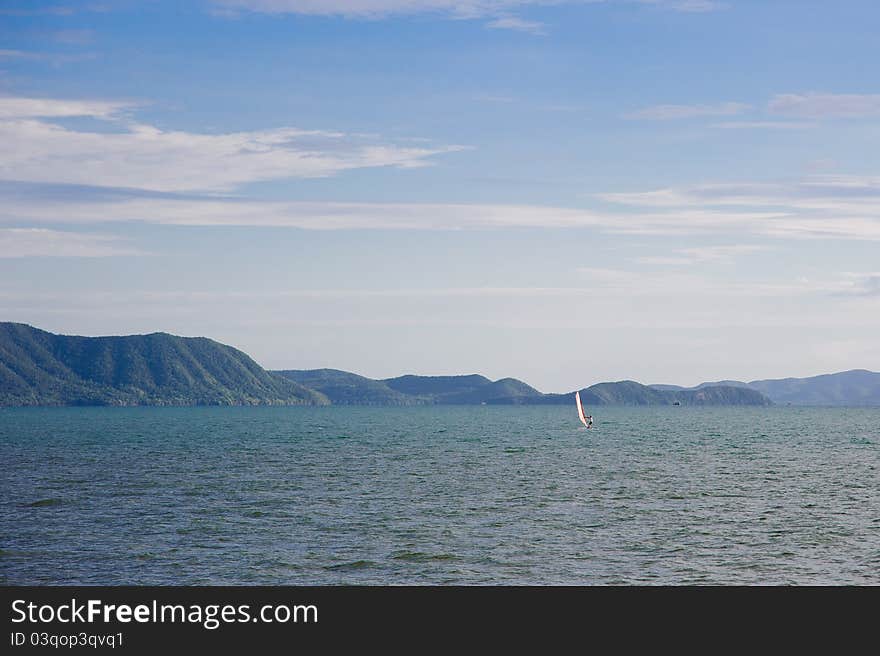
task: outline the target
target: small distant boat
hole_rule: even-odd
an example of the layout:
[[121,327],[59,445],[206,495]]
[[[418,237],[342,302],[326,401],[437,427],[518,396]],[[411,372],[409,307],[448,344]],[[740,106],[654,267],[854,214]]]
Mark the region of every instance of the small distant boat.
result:
[[577,408],[578,416],[580,420],[586,428],[592,428],[592,418],[590,415],[589,419],[585,415],[579,393],[579,391],[576,391],[576,404]]
[[679,401],[674,401],[672,405],[676,406],[680,406],[681,404],[681,402]]

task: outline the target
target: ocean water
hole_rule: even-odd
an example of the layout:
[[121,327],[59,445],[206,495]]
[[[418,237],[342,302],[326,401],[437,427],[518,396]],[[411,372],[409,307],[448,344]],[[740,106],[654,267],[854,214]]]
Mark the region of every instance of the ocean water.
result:
[[274,584],[880,584],[880,409],[758,408],[593,408],[596,424],[589,432],[578,425],[573,407],[479,407],[405,408],[69,408],[0,410],[0,582],[8,584]]

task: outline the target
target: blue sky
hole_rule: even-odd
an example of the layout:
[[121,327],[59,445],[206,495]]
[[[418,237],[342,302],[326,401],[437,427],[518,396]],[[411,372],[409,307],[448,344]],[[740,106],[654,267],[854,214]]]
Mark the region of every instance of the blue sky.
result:
[[206,0],[198,2],[10,2],[0,4],[0,316],[58,332],[95,335],[159,331],[208,336],[244,349],[267,368],[338,367],[371,376],[465,373],[519,377],[545,391],[564,391],[608,379],[691,384],[713,379],[800,376],[853,368],[880,369],[880,87],[876,73],[880,6],[869,1],[629,0],[535,2],[499,0]]

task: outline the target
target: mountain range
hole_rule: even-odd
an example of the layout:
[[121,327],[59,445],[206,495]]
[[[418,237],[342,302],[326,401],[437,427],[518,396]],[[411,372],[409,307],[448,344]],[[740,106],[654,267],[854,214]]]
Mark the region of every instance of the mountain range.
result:
[[815,406],[880,406],[880,373],[859,369],[804,378],[793,378],[758,380],[747,382],[729,380],[712,383],[704,383],[692,388],[685,388],[673,385],[650,385],[655,389],[669,391],[699,390],[709,386],[721,385],[755,390],[761,392],[777,404]]
[[494,381],[478,374],[455,376],[426,376],[408,375],[380,380],[374,380],[348,372],[332,369],[290,370],[272,372],[325,394],[334,404],[357,405],[391,405],[410,406],[414,405],[525,404],[547,396],[523,382],[512,378],[507,378]]
[[[267,371],[240,350],[203,337],[189,338],[162,333],[106,337],[59,336],[21,323],[0,322],[0,406],[60,405],[350,405],[401,406],[467,404],[506,405],[571,403],[574,391],[562,394],[546,394],[513,377],[493,380],[477,374],[454,376],[428,376],[408,375],[378,380],[335,369]],[[774,404],[880,406],[880,373],[855,370],[801,379],[791,378],[745,382],[726,380],[688,388],[672,385],[646,385],[630,380],[600,383],[579,390],[585,405],[769,405]]]
[[[349,372],[331,369],[291,370],[273,372],[323,393],[335,404],[364,405],[436,405],[457,404],[524,405],[571,404],[574,391],[563,394],[545,394],[517,379],[507,378],[493,381],[481,375],[443,376],[422,376],[410,375],[380,380],[369,379]],[[633,381],[620,381],[611,383],[602,383],[580,390],[583,402],[589,405],[770,405],[771,401],[758,391],[737,387],[708,387],[698,390],[658,390]]]

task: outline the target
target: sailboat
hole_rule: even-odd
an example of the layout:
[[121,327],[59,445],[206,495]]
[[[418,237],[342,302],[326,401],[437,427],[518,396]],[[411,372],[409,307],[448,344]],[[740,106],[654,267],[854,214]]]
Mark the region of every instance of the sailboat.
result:
[[575,399],[579,418],[586,428],[592,428],[592,419],[590,416],[589,422],[585,415],[582,404],[579,392],[580,391],[576,391]]

